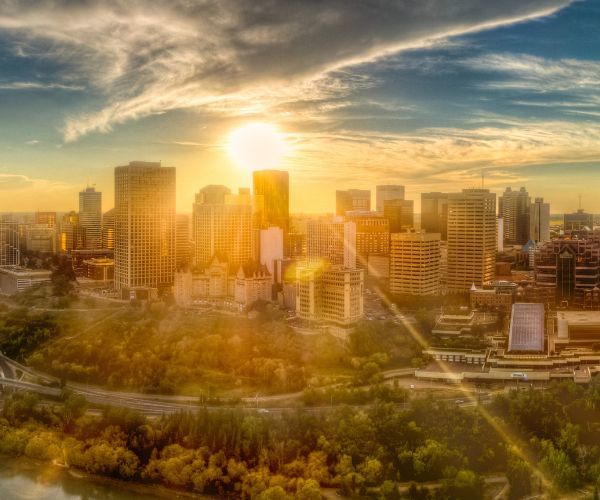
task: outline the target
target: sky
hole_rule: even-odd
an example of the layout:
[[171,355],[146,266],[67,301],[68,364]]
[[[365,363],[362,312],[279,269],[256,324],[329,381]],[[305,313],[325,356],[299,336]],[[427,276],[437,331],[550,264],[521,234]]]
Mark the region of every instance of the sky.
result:
[[223,0],[119,1],[103,0],[0,0],[0,211],[66,210],[77,209],[77,193],[89,183],[104,193],[103,209],[113,207],[113,168],[133,160],[158,161],[177,168],[177,209],[189,213],[195,192],[207,184],[224,184],[234,189],[251,185],[251,170],[232,157],[227,146],[231,133],[250,123],[268,123],[279,130],[287,149],[277,166],[290,172],[292,212],[333,212],[336,188],[371,188],[378,184],[404,184],[418,211],[421,191],[451,191],[480,186],[483,172],[485,186],[498,193],[506,187],[526,187],[532,197],[544,196],[554,213],[576,210],[579,206],[600,213],[600,197],[596,195],[600,157],[600,3],[596,0],[327,0]]

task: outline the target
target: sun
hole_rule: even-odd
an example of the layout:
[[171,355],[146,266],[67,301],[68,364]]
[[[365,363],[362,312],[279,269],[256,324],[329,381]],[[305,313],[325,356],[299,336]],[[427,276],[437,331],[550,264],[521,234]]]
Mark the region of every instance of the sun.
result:
[[275,125],[267,123],[250,123],[236,129],[231,132],[227,145],[227,152],[235,163],[240,167],[250,170],[275,168],[279,165],[288,148],[284,136]]

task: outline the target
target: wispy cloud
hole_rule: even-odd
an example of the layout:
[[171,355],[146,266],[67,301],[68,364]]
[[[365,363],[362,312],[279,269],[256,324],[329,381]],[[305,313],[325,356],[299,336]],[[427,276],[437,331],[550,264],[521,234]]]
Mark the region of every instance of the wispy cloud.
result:
[[[348,78],[329,78],[332,73],[359,63],[373,60],[406,48],[431,44],[441,38],[549,14],[569,4],[571,0],[507,0],[500,2],[437,0],[390,0],[373,3],[359,1],[299,2],[280,0],[264,3],[230,0],[150,2],[140,0],[71,2],[67,1],[23,1],[0,0],[0,30],[9,34],[20,57],[35,57],[53,61],[69,80],[59,84],[72,89],[74,82],[83,82],[104,98],[104,106],[67,119],[64,128],[64,140],[73,141],[93,131],[107,132],[116,124],[179,108],[202,107],[216,112],[237,114],[262,112],[303,98],[316,106],[320,91],[342,94],[348,89],[334,87],[342,82],[348,85]],[[360,80],[349,85],[361,85]],[[308,89],[310,96],[302,95]]]
[[79,91],[84,89],[84,87],[79,85],[71,85],[58,83],[28,82],[21,81],[19,82],[0,82],[0,90],[51,90],[55,89],[73,91]]

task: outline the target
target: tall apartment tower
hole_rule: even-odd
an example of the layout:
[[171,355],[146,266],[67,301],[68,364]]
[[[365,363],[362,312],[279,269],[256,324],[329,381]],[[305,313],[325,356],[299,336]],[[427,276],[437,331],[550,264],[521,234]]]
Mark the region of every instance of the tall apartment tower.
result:
[[84,248],[84,232],[79,220],[79,214],[74,211],[70,211],[62,216],[59,226],[58,239],[58,248],[61,253],[69,253],[74,250],[79,250]]
[[356,268],[356,224],[351,221],[345,221],[340,217],[311,220],[307,222],[306,237],[307,258],[308,262],[312,265],[324,260],[334,265],[338,265],[347,268],[352,269]]
[[499,200],[499,215],[502,217],[504,226],[504,241],[509,244],[524,245],[529,240],[530,218],[530,207],[531,201],[528,193],[524,187],[520,187],[519,191],[514,191],[508,186]]
[[343,216],[349,211],[359,210],[362,211],[370,211],[371,207],[371,194],[370,190],[351,189],[347,190],[336,190],[336,215]]
[[16,266],[20,265],[19,227],[17,222],[0,221],[0,267]]
[[544,203],[543,198],[536,198],[530,209],[530,239],[537,243],[550,241],[550,207],[549,203]]
[[473,284],[480,286],[493,280],[494,274],[497,230],[496,225],[496,195],[485,189],[465,189],[460,193],[450,193],[448,198],[447,271],[447,288],[449,292],[467,292]]
[[437,295],[440,291],[440,263],[441,257],[439,233],[427,233],[423,231],[419,232],[393,233],[390,237],[390,272],[389,284],[390,292],[394,294],[427,295]]
[[88,187],[79,193],[79,222],[84,232],[84,245],[86,249],[97,249],[102,247],[102,196],[101,192],[96,191],[94,187]]
[[442,240],[446,241],[447,237],[448,198],[448,193],[437,192],[421,193],[421,229],[431,233],[439,233]]
[[261,228],[265,228],[271,226],[276,226],[281,228],[285,236],[289,231],[289,175],[288,171],[272,170],[253,171],[253,193],[255,197],[262,197],[260,208],[259,206]]
[[405,187],[402,185],[376,185],[376,212],[382,213],[384,209],[384,200],[392,200],[396,199],[400,200],[404,200],[405,196]]
[[159,162],[130,162],[129,165],[115,167],[115,287],[121,291],[137,287],[149,287],[163,289],[173,286],[175,269],[175,237],[176,171],[174,167],[162,167]]
[[389,222],[389,229],[390,233],[403,232],[414,227],[414,204],[413,200],[407,200],[393,199],[391,200],[385,200],[383,204],[383,215]]
[[237,266],[246,264],[253,256],[252,213],[252,200],[250,194],[244,190],[239,194],[233,195],[227,187],[219,185],[209,185],[200,190],[196,195],[193,207],[192,233],[195,245],[194,258],[195,265],[206,266],[214,256],[225,257],[237,272]]

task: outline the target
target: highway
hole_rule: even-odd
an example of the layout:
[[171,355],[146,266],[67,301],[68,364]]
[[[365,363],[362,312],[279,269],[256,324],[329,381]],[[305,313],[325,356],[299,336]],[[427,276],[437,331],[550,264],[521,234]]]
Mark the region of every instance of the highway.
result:
[[[183,411],[197,412],[202,410],[215,411],[231,408],[232,406],[200,405],[198,397],[184,396],[152,395],[129,392],[111,391],[97,387],[74,383],[67,383],[65,389],[81,395],[93,406],[114,406],[137,411],[148,417],[156,417]],[[58,379],[25,366],[0,353],[0,387],[9,387],[34,392],[47,397],[58,398],[62,392]],[[341,404],[309,407],[289,402],[302,399],[303,391],[273,395],[257,395],[240,399],[243,406],[235,407],[253,412],[275,414],[296,409],[317,413],[330,410],[335,406],[342,406]],[[448,385],[414,380],[411,376],[415,371],[410,368],[383,371],[383,377],[386,381],[395,377],[400,387],[416,391],[435,389],[448,389]],[[459,406],[474,406],[480,402],[484,403],[489,401],[489,394],[483,393],[478,395],[463,388],[452,387],[453,390],[463,390],[463,399],[443,398],[447,401],[453,401]],[[21,381],[15,378],[21,372]],[[33,380],[22,380],[26,377]],[[268,409],[263,407],[269,405]]]

